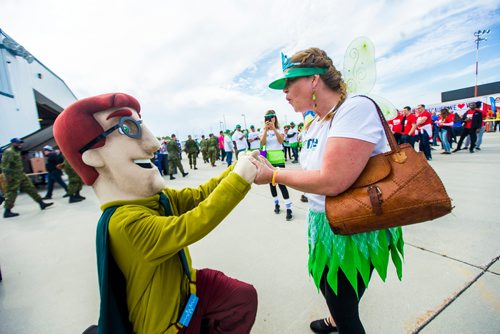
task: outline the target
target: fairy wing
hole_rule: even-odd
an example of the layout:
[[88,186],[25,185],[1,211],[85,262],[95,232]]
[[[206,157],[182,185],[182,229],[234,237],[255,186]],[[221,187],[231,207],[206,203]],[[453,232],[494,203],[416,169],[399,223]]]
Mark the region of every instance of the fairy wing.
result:
[[349,93],[368,94],[374,86],[376,80],[375,49],[373,43],[366,37],[359,37],[351,42],[346,51],[344,58],[343,73],[344,81],[346,82]]

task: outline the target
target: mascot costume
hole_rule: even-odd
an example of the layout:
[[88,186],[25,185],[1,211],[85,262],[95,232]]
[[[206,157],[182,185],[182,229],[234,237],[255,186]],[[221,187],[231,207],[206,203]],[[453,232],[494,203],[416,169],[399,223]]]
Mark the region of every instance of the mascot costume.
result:
[[249,333],[255,320],[257,305],[257,294],[253,286],[226,276],[221,272],[209,269],[196,270],[192,268],[188,246],[201,239],[215,228],[245,196],[257,173],[250,156],[244,156],[221,174],[196,188],[177,190],[166,188],[162,177],[150,161],[161,144],[142,122],[139,102],[131,96],[121,93],[111,93],[83,99],[71,105],[60,114],[54,125],[54,135],[57,143],[67,160],[87,185],[91,185],[100,202],[103,213],[98,223],[96,244],[99,286],[101,300],[98,333]]

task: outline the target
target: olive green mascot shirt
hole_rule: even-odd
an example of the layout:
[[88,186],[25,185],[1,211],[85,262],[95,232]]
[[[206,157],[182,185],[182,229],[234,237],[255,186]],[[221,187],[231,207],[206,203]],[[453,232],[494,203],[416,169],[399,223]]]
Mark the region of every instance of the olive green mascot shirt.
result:
[[177,333],[177,329],[172,324],[177,322],[189,295],[189,281],[184,273],[178,254],[179,250],[184,249],[193,281],[196,281],[196,271],[192,269],[188,246],[203,238],[219,224],[244,197],[250,188],[249,184],[229,168],[219,176],[196,188],[187,188],[179,190],[165,188],[163,191],[170,203],[173,215],[166,217],[158,195],[134,201],[116,201],[104,204],[101,209],[119,206],[109,220],[108,229],[111,253],[126,280],[127,300],[130,321],[135,333]]

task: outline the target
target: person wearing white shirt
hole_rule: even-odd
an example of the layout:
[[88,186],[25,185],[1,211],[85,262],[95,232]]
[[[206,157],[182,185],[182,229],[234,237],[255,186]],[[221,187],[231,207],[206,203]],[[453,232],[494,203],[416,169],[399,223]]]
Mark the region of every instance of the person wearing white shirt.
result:
[[234,147],[231,135],[231,131],[228,129],[226,129],[224,135],[224,148],[227,166],[228,165],[229,167],[232,163],[233,151],[233,147]]
[[298,150],[298,133],[295,127],[295,123],[291,121],[289,130],[287,135],[289,144],[293,154],[294,159],[291,163],[298,163],[298,157],[299,159]]
[[[262,130],[260,139],[261,145],[266,147],[267,160],[276,168],[285,168],[285,158],[283,148],[284,134],[281,130],[274,110],[270,110],[266,112],[264,126]],[[292,210],[292,204],[287,187],[283,184],[278,184],[271,181],[270,186],[271,193],[273,197],[275,208],[274,212],[279,215],[280,211],[280,204],[277,192],[276,185],[278,185],[282,194],[286,209],[286,220],[289,221],[293,219]]]
[[232,139],[236,144],[236,159],[238,159],[238,157],[239,153],[244,151],[248,149],[248,143],[245,135],[241,130],[241,125],[238,124],[233,134]]
[[260,148],[260,136],[259,132],[256,131],[254,125],[251,125],[250,127],[250,131],[248,134],[248,141],[250,144],[250,150],[259,150]]

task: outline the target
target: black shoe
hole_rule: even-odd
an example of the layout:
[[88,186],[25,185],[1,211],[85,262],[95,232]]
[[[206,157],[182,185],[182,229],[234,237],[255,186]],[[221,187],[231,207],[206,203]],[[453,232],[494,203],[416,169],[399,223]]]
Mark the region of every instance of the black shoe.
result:
[[84,200],[84,198],[80,198],[75,195],[76,196],[70,196],[69,199],[69,203],[74,203],[79,202]]
[[53,202],[47,203],[46,203],[42,201],[39,202],[40,208],[42,210],[43,210],[48,207],[54,204]]
[[293,160],[292,163],[295,164],[299,162],[297,160]]
[[451,152],[455,153],[461,150],[461,149],[455,148],[457,149],[455,149]]
[[4,202],[5,198],[4,197],[0,195],[0,205]]
[[170,180],[174,180],[175,178],[175,176],[174,178],[171,174],[170,176]]
[[20,215],[17,213],[11,212],[10,209],[5,209],[3,217],[6,218],[15,217]]
[[277,214],[281,213],[280,212],[280,205],[279,204],[275,204],[275,207],[274,212]]
[[63,194],[63,198],[66,198],[70,196],[69,192],[68,194],[67,192],[64,196]]
[[196,167],[194,167],[194,170],[198,170],[198,168]]
[[328,333],[337,332],[337,327],[330,324],[329,325],[327,318],[323,319],[316,320],[310,323],[310,329],[315,333]]
[[478,147],[475,148],[475,149],[480,151],[481,149]]
[[287,209],[286,212],[286,221],[291,221],[293,217],[292,215],[292,211],[291,209]]
[[474,150],[470,150],[470,153],[475,153]]
[[185,172],[187,173],[183,173],[182,176],[185,177],[190,173]]
[[304,195],[301,195],[301,200],[300,198],[301,202],[308,202],[308,198]]
[[41,198],[44,200],[52,199],[52,196],[47,195]]
[[462,149],[466,150],[470,147],[467,146]]

